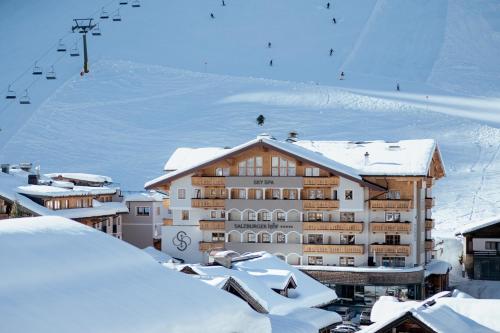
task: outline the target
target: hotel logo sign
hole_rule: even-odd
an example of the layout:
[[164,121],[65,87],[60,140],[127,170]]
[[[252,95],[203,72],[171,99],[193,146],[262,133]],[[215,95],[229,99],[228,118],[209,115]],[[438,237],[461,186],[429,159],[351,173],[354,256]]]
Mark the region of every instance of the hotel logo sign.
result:
[[179,231],[176,235],[172,240],[173,245],[180,251],[185,251],[191,243],[191,238],[183,231]]

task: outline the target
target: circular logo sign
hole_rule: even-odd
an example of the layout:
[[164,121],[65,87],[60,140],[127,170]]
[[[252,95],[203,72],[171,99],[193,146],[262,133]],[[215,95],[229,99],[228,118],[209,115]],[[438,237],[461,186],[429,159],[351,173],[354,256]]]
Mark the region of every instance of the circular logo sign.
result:
[[173,245],[180,251],[185,251],[187,248],[191,243],[191,238],[183,231],[179,231],[176,235],[172,240]]

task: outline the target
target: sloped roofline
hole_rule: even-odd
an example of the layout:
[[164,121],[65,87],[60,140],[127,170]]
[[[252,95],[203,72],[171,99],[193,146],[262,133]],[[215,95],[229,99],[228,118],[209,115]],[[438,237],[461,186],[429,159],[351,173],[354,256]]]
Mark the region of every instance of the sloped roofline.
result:
[[[145,189],[149,190],[168,183],[179,178],[186,176],[192,173],[197,169],[201,169],[219,161],[230,158],[242,152],[243,151],[257,147],[269,148],[283,154],[292,156],[298,160],[326,170],[337,176],[345,178],[358,183],[362,186],[366,186],[375,190],[384,191],[387,189],[386,188],[362,179],[361,176],[348,174],[337,170],[333,168],[317,162],[272,144],[271,145],[271,140],[257,139],[230,150],[226,153],[197,165],[181,171],[175,171],[155,179],[145,184]],[[299,147],[302,149],[307,149],[305,148]]]

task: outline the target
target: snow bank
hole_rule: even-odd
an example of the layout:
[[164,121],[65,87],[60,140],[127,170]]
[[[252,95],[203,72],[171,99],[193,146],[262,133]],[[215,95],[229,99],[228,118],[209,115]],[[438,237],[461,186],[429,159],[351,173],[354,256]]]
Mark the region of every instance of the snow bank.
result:
[[8,220],[0,223],[0,252],[8,255],[0,256],[0,268],[2,276],[0,284],[0,311],[2,315],[0,331],[12,333],[21,332],[56,332],[93,333],[106,332],[137,333],[192,332],[202,330],[206,332],[271,332],[269,318],[253,312],[245,303],[231,295],[206,285],[181,273],[166,269],[154,261],[149,255],[119,240],[93,229],[60,217],[40,217]]
[[145,248],[142,250],[151,256],[151,257],[161,264],[171,262],[173,258],[167,254],[163,252],[158,250],[151,246],[149,246]]

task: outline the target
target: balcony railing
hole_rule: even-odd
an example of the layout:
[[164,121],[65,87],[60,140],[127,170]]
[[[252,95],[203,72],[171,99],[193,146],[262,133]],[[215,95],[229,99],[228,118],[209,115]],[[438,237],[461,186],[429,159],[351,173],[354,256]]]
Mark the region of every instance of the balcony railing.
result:
[[412,200],[410,199],[374,199],[370,200],[370,209],[381,210],[392,209],[399,210],[397,209],[406,210],[410,210],[412,207]]
[[171,218],[164,218],[163,221],[163,225],[165,226],[169,226],[173,225],[173,219]]
[[224,230],[225,228],[225,221],[223,220],[200,220],[199,222],[201,231],[202,230]]
[[435,224],[434,219],[426,219],[425,222],[425,228],[426,230],[430,230],[434,228]]
[[224,187],[225,185],[225,177],[209,177],[197,176],[193,176],[192,179],[192,185],[195,186],[220,186]]
[[435,202],[434,198],[425,198],[425,203],[426,209],[431,209],[433,206],[434,208]]
[[428,251],[432,251],[434,248],[434,240],[425,240],[425,250]]
[[411,223],[409,222],[371,222],[370,225],[370,231],[374,233],[384,233],[388,232],[405,233],[410,233],[411,231]]
[[205,242],[201,241],[200,243],[199,241],[199,251],[205,252],[214,249],[224,248],[224,242]]
[[339,178],[337,177],[304,177],[303,180],[303,186],[306,187],[326,187],[337,186],[339,183]]
[[345,231],[355,233],[361,233],[363,230],[363,222],[303,222],[303,230],[324,231]]
[[195,208],[215,208],[224,209],[225,205],[225,200],[223,199],[192,199],[192,207]]
[[170,199],[163,199],[163,207],[168,209],[169,207],[170,209]]
[[411,252],[411,248],[410,245],[401,245],[377,244],[373,244],[369,246],[369,248],[370,254],[374,253],[379,254],[401,254],[405,256],[409,256]]
[[322,200],[318,199],[316,200],[303,200],[303,209],[306,210],[334,210],[339,208],[339,201],[337,200]]
[[349,245],[327,244],[303,244],[303,253],[314,253],[337,254],[364,254],[364,245]]

